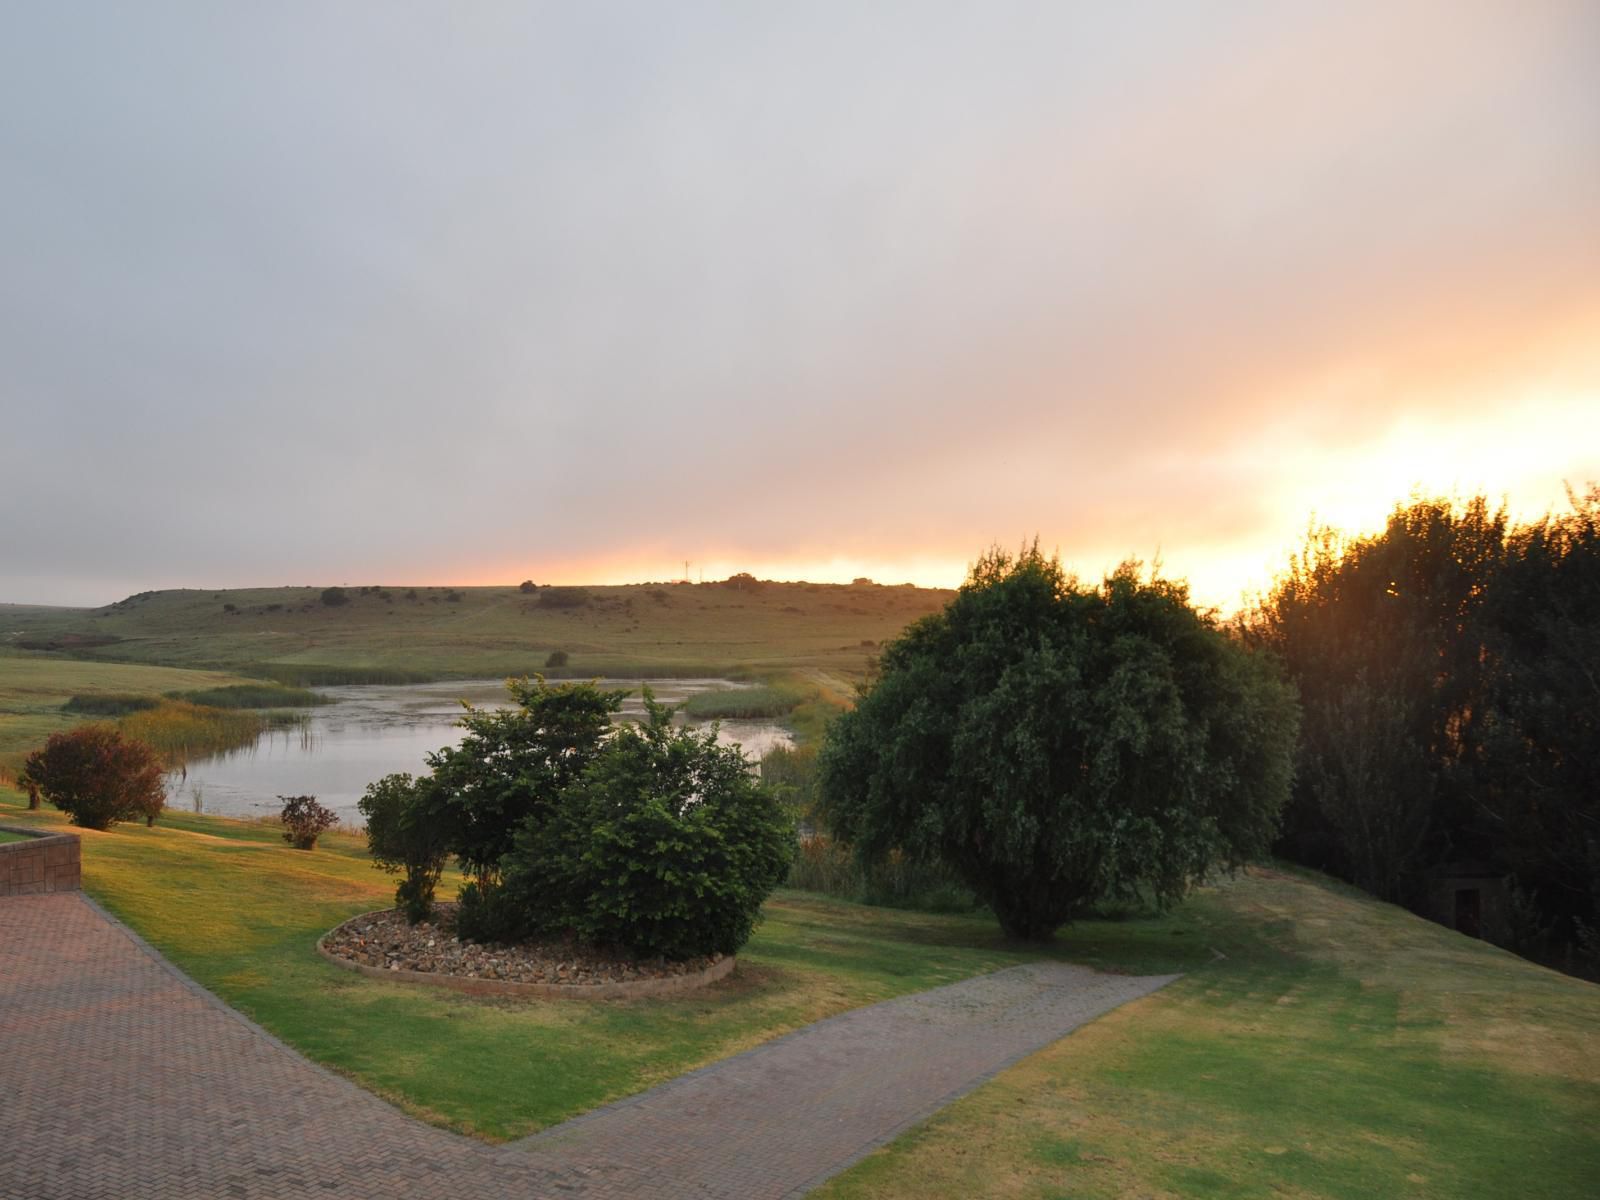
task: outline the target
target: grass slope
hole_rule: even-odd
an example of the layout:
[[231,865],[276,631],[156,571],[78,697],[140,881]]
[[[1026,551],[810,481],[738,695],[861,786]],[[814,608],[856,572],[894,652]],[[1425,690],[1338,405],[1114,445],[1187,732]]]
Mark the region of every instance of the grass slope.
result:
[[[237,670],[301,684],[505,675],[542,671],[548,654],[560,649],[570,656],[562,675],[662,676],[720,673],[742,664],[753,668],[810,667],[857,678],[877,646],[914,619],[942,608],[953,593],[902,586],[773,583],[751,591],[722,585],[641,585],[520,592],[516,587],[346,589],[348,604],[324,606],[320,587],[241,589],[218,592],[179,590],[146,593],[93,610],[0,605],[0,646],[109,660]],[[565,607],[549,603],[555,593],[582,592],[586,601]]]
[[1566,1200],[1593,1193],[1600,1176],[1600,988],[1544,969],[1323,880],[1260,870],[1193,899],[1184,909],[1198,936],[1227,955],[1148,999],[1118,1010],[1017,1066],[833,1181],[819,1194],[829,1200],[907,1197],[1239,1198],[1282,1197]]
[[[732,980],[682,999],[610,1003],[490,1001],[367,979],[338,970],[315,956],[314,943],[322,933],[352,914],[392,904],[393,879],[373,869],[356,837],[331,835],[311,854],[290,850],[274,827],[170,811],[154,829],[132,824],[82,833],[85,888],[197,980],[297,1048],[425,1119],[493,1140],[520,1136],[848,1008],[935,986],[1038,956],[1004,943],[992,921],[887,911],[790,892],[773,899]],[[1090,927],[1058,952],[1138,969],[1169,969],[1203,962],[1205,950],[1157,924]],[[20,797],[0,792],[0,821],[23,820],[63,828],[61,814],[19,812]]]

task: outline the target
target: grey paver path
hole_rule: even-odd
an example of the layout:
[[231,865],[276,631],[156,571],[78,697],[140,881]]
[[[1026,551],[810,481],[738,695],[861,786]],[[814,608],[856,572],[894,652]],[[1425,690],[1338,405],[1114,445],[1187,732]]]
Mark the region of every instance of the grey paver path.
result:
[[237,1198],[496,1197],[782,1197],[799,1195],[1007,1065],[1092,1018],[1175,978],[1112,976],[1057,963],[1022,966],[840,1015],[516,1143],[494,1148],[417,1122],[363,1089],[312,1064],[199,988],[85,898],[68,893],[0,899],[0,1200],[226,1200]]

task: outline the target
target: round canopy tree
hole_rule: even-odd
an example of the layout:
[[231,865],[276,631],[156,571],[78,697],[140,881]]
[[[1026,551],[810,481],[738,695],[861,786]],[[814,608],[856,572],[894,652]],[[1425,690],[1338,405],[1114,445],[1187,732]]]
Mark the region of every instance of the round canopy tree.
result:
[[1014,558],[995,550],[981,560],[947,609],[917,622],[883,651],[877,676],[852,710],[834,721],[820,757],[824,820],[869,861],[894,849],[947,864],[992,908],[1008,935],[1042,940],[1097,900],[1145,892],[1163,905],[1181,898],[1193,881],[1215,866],[1234,866],[1267,850],[1290,783],[1297,713],[1293,691],[1270,660],[1250,653],[1189,603],[1185,585],[1155,579],[1145,582],[1133,566],[1124,566],[1097,588],[1080,586],[1035,547]]
[[106,830],[113,822],[144,818],[152,826],[164,804],[163,769],[153,750],[145,743],[122,736],[115,728],[104,724],[90,724],[50,736],[44,747],[27,756],[20,781],[30,794],[37,792],[68,815],[73,824],[92,829]]

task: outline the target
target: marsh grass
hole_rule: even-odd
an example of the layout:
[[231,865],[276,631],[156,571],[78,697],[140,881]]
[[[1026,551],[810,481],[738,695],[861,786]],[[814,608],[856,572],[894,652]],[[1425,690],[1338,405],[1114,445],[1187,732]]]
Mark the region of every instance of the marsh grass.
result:
[[256,684],[240,684],[221,687],[168,693],[168,698],[185,701],[201,706],[224,709],[265,709],[311,707],[332,703],[331,699],[305,688],[266,683]]
[[181,770],[191,761],[253,745],[266,730],[302,724],[305,719],[302,715],[249,709],[225,709],[199,705],[189,701],[167,699],[152,709],[135,712],[122,717],[117,724],[124,735],[145,742],[155,750],[168,770]]
[[246,673],[262,676],[288,688],[299,689],[322,686],[395,685],[434,682],[445,676],[438,672],[398,667],[270,663],[246,667]]
[[958,878],[941,865],[917,862],[896,850],[884,862],[863,866],[849,848],[822,833],[802,838],[788,880],[788,887],[861,904],[936,913],[974,913],[985,907]]
[[694,694],[685,702],[684,710],[687,715],[698,720],[731,719],[779,719],[791,713],[813,693],[793,683],[784,682],[745,688],[713,690]]
[[161,703],[160,698],[148,695],[117,693],[100,693],[102,694],[74,695],[62,707],[62,712],[91,717],[118,717],[155,708]]

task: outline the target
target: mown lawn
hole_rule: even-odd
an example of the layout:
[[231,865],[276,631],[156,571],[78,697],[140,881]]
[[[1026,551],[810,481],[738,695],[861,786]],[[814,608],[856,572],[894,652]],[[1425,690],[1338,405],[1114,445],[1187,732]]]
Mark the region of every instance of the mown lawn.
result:
[[1448,1200],[1568,1200],[1600,1194],[1600,987],[1565,977],[1308,875],[1258,871],[1197,896],[1184,907],[1206,944],[1226,955],[1155,995],[1118,1010],[1020,1064],[833,1181],[820,1195],[830,1200],[865,1197],[1167,1198],[1408,1197]]
[[[1100,1019],[1008,1071],[828,1185],[823,1197],[1275,1197],[1560,1198],[1591,1195],[1600,1173],[1600,988],[1558,975],[1312,876],[1260,870],[1202,891],[1171,915],[1082,922],[1047,953],[1113,970],[1190,972],[1184,980]],[[347,975],[314,956],[315,938],[348,915],[389,903],[391,881],[369,865],[358,838],[335,834],[312,854],[287,849],[273,827],[170,812],[154,830],[131,824],[83,836],[86,887],[199,981],[306,1053],[426,1119],[495,1141],[520,1136],[838,1011],[1039,956],[1001,941],[991,921],[864,908],[791,891],[775,897],[734,978],[687,999],[605,1003],[484,1001]],[[0,792],[0,819],[62,826],[60,814],[21,812],[20,797]]]
[[[353,976],[324,962],[313,952],[316,938],[348,916],[391,904],[393,880],[372,868],[359,837],[331,835],[311,854],[288,849],[273,827],[169,811],[154,829],[125,824],[105,833],[82,831],[85,888],[192,976],[289,1043],[425,1119],[493,1140],[520,1136],[845,1009],[1039,957],[1004,942],[989,920],[915,914],[850,905],[800,893],[782,893],[773,900],[733,979],[685,999],[607,1003],[490,1001]],[[1204,962],[1208,951],[1176,921],[1088,924],[1054,953],[1141,970],[1178,969]],[[64,827],[61,814],[20,812],[20,797],[0,791],[0,817]]]

